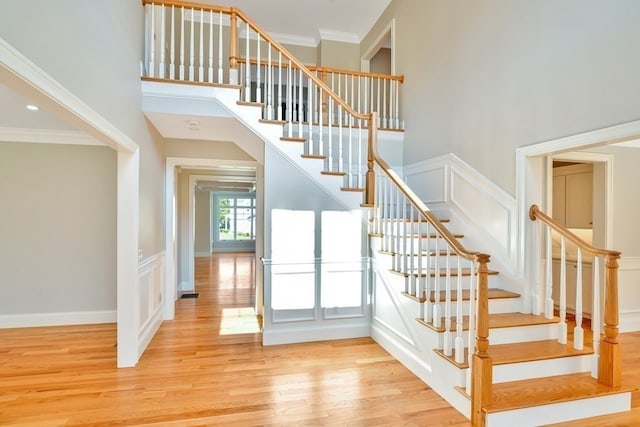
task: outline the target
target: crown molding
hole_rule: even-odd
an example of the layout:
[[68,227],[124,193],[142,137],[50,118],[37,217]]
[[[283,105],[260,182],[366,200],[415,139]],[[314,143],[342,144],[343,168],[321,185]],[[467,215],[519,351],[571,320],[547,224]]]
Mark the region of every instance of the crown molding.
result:
[[320,28],[319,31],[321,40],[327,40],[348,43],[356,44],[360,43],[360,39],[357,34],[353,33],[344,32],[324,29]]
[[74,130],[46,129],[16,128],[10,127],[0,127],[0,141],[5,142],[36,143],[61,144],[72,145],[82,145],[101,146],[105,145],[95,138],[83,132]]
[[270,35],[277,41],[282,44],[286,44],[293,45],[311,47],[317,47],[319,40],[311,37],[295,36],[297,35],[270,32]]

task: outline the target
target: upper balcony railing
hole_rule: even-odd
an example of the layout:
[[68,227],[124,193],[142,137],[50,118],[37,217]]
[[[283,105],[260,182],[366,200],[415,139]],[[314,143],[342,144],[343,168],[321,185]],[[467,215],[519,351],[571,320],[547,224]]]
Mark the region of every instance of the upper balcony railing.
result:
[[[145,76],[151,78],[168,79],[193,82],[241,85],[242,95],[241,100],[265,104],[264,119],[287,120],[286,112],[282,108],[288,94],[288,79],[292,80],[291,89],[296,111],[302,112],[315,111],[314,120],[318,121],[320,112],[325,113],[325,122],[338,123],[337,110],[333,110],[333,116],[328,115],[327,99],[313,96],[311,87],[305,79],[299,79],[300,63],[282,55],[274,39],[262,37],[255,24],[238,9],[176,1],[155,2],[151,0],[142,0],[147,9],[147,36],[145,42]],[[378,112],[380,129],[402,130],[405,124],[400,115],[400,85],[404,80],[403,76],[370,73],[315,66],[305,66],[357,113],[366,114]]]

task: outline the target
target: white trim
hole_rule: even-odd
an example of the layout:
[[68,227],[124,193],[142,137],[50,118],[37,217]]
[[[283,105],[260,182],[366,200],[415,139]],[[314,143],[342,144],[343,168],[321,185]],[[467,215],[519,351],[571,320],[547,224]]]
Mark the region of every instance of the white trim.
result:
[[92,324],[116,323],[116,310],[103,310],[99,311],[64,312],[56,313],[37,313],[6,315],[0,315],[0,329],[5,328],[39,327]]
[[313,327],[307,324],[298,327],[278,328],[272,328],[263,331],[263,346],[319,341],[345,339],[366,337],[370,337],[370,322],[368,318],[364,318],[362,321],[354,322],[342,322],[338,324],[332,325],[326,323],[319,327]]
[[138,329],[138,354],[141,356],[148,345],[161,325],[163,320],[162,311],[164,295],[162,295],[163,283],[164,259],[164,253],[160,252],[151,256],[139,263],[137,268],[138,274],[138,299],[141,308],[146,304],[146,317],[142,318],[143,311],[140,310],[140,320],[141,324]]
[[618,270],[621,271],[636,270],[640,270],[640,256],[624,256],[624,253],[618,261],[618,266],[619,264]]
[[66,144],[69,145],[81,145],[100,146],[105,145],[91,136],[83,132],[75,130],[49,129],[16,128],[8,127],[0,127],[0,141],[9,142],[32,143]]
[[320,39],[323,40],[333,41],[345,43],[358,44],[360,40],[357,34],[353,33],[339,31],[327,29],[319,28]]
[[208,251],[196,251],[195,253],[195,257],[210,257],[212,254],[212,252]]
[[[168,320],[175,318],[175,302],[178,298],[178,290],[182,291],[194,289],[193,282],[178,282],[177,269],[178,250],[177,245],[177,212],[178,206],[176,185],[177,181],[176,168],[181,167],[195,169],[209,169],[222,166],[233,166],[256,167],[256,182],[260,181],[257,171],[258,163],[254,161],[179,157],[167,157],[165,171],[165,269],[163,291],[164,298],[163,311],[163,319]],[[190,261],[189,271],[193,271],[193,259],[194,251],[192,235],[190,231],[189,257]],[[191,227],[193,220],[193,210],[192,202],[190,202],[189,222]],[[256,258],[262,255],[256,250]],[[258,184],[256,188],[262,188]],[[212,176],[202,175],[211,178]]]
[[118,367],[134,367],[139,358],[137,333],[140,315],[138,301],[138,260],[139,200],[139,153],[136,149],[135,153],[118,152],[117,159],[117,255],[117,360]]
[[396,25],[395,18],[392,18],[389,23],[382,31],[361,57],[361,71],[366,72],[370,72],[370,59],[376,54],[380,48],[384,46],[384,40],[389,34],[391,47],[391,75],[396,75]]
[[623,333],[640,331],[640,311],[624,311],[619,314],[619,332]]
[[15,89],[31,98],[40,105],[52,110],[61,111],[67,119],[79,128],[92,135],[106,145],[118,151],[135,152],[139,146],[130,138],[110,123],[62,85],[4,40],[0,37],[0,75],[4,84]]
[[290,34],[278,33],[270,32],[271,37],[272,37],[281,44],[287,44],[291,45],[311,47],[315,48],[318,44],[318,40],[314,38],[301,36]]

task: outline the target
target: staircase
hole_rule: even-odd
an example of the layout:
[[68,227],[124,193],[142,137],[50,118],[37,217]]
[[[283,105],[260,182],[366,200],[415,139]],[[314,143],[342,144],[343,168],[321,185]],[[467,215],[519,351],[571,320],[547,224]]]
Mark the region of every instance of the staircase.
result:
[[[514,289],[513,280],[504,280],[504,273],[490,269],[490,255],[466,250],[464,224],[448,211],[432,213],[394,172],[377,152],[378,139],[395,138],[384,132],[399,133],[395,130],[379,130],[377,113],[355,111],[359,96],[347,102],[238,10],[204,5],[194,10],[190,3],[191,16],[229,17],[232,44],[228,51],[229,63],[220,62],[220,69],[229,67],[227,83],[206,78],[206,67],[188,79],[166,70],[163,56],[159,73],[153,59],[143,82],[145,111],[185,111],[185,100],[199,100],[198,109],[220,110],[252,131],[260,140],[242,142],[246,152],[259,152],[264,143],[316,184],[346,210],[363,209],[368,232],[372,270],[371,336],[457,409],[471,419],[474,425],[505,426],[540,425],[630,410],[631,390],[620,387],[601,360],[616,361],[613,328],[604,329],[609,340],[600,341],[600,327],[594,328],[594,335],[579,314],[576,320],[578,339],[573,339],[563,304],[554,314],[552,300],[543,314],[532,314],[523,297],[524,282]],[[244,65],[235,45],[237,20],[256,35],[258,41],[253,60],[245,55]],[[145,0],[148,14],[173,14],[183,10],[180,2],[164,2],[162,7]],[[267,54],[260,52],[260,40],[269,46]],[[385,118],[385,124],[400,120]],[[605,324],[613,326],[612,319],[605,319]],[[245,52],[250,52],[248,37]]]

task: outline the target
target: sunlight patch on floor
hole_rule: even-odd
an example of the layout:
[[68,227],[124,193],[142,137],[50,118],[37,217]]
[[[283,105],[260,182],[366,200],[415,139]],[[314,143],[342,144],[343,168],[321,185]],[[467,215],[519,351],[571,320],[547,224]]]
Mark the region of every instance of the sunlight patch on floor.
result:
[[241,307],[237,308],[226,308],[222,310],[222,316],[219,335],[230,335],[256,333],[261,332],[258,318],[253,307]]

